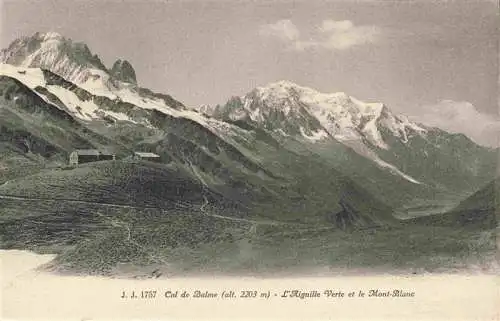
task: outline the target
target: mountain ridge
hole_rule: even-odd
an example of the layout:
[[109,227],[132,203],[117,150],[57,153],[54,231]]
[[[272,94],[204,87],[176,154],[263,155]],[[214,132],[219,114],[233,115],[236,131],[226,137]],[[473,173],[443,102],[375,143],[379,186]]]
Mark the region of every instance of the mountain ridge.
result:
[[67,38],[56,32],[49,32],[43,33],[37,32],[31,36],[23,37],[15,40],[5,49],[0,52],[0,62],[15,65],[27,67],[39,67],[49,69],[56,73],[61,75],[70,81],[78,83],[85,83],[91,76],[99,76],[99,71],[103,72],[107,72],[108,70],[98,56],[92,54],[88,46],[82,42],[75,42],[71,39]]
[[[284,80],[257,87],[245,95],[232,97],[225,105],[213,107],[203,106],[198,110],[187,107],[169,95],[155,93],[135,84],[135,72],[126,60],[119,59],[110,70],[92,65],[109,79],[118,78],[128,79],[129,83],[117,80],[109,86],[100,84],[91,79],[83,83],[69,80],[59,73],[58,64],[51,63],[50,59],[58,60],[59,55],[48,49],[45,59],[47,68],[39,67],[28,68],[25,63],[14,60],[17,66],[7,63],[0,64],[0,74],[15,78],[26,84],[44,100],[64,110],[93,130],[119,139],[121,143],[132,142],[137,146],[155,152],[161,151],[167,159],[185,162],[185,166],[192,166],[193,175],[199,175],[195,166],[206,167],[200,158],[208,160],[215,166],[222,166],[220,151],[228,152],[230,162],[241,162],[242,168],[261,168],[264,174],[267,166],[275,166],[266,160],[270,155],[259,155],[259,148],[275,147],[274,153],[286,153],[303,143],[304,158],[314,155],[340,172],[359,177],[361,185],[370,186],[369,191],[379,193],[371,177],[383,178],[384,172],[395,177],[388,179],[387,184],[402,184],[400,178],[413,187],[408,187],[416,196],[424,189],[465,194],[482,184],[489,169],[482,169],[490,160],[492,152],[477,146],[462,137],[410,121],[404,116],[396,115],[383,103],[367,103],[342,92],[327,94]],[[28,40],[16,40],[8,47],[15,50],[2,50],[2,60],[7,61],[16,55],[7,56],[6,52],[24,54],[37,51],[37,42],[32,46]],[[67,41],[61,35],[51,33],[43,34],[37,33],[35,39],[42,38],[58,51],[60,41]],[[71,47],[84,52],[84,58],[94,57],[85,44]],[[174,144],[186,144],[186,148],[179,148]],[[392,193],[384,200],[391,202]],[[371,170],[361,171],[359,165]],[[448,174],[442,171],[452,167]]]
[[299,137],[313,143],[321,143],[332,139],[339,141],[363,156],[371,159],[379,165],[416,184],[421,184],[418,180],[403,172],[395,166],[382,159],[374,152],[372,147],[386,150],[390,148],[382,138],[380,127],[387,129],[402,141],[406,143],[411,135],[425,136],[427,129],[410,121],[406,117],[394,115],[384,103],[366,103],[344,93],[340,92],[325,94],[308,87],[301,86],[289,81],[282,80],[256,88],[245,95],[232,97],[226,105],[214,107],[210,112],[206,106],[202,112],[222,120],[240,120],[252,122],[268,130],[274,131],[286,136]]
[[[235,96],[230,99],[228,105],[216,107],[210,112],[206,106],[204,109],[205,113],[218,117],[228,117],[233,120],[247,118],[255,122],[265,122],[267,117],[273,117],[272,113],[282,113],[282,117],[276,120],[291,122],[290,117],[297,116],[305,119],[309,116],[317,120],[312,128],[300,128],[300,123],[297,130],[305,137],[313,141],[329,136],[341,141],[366,139],[378,147],[388,149],[387,144],[381,139],[380,134],[374,126],[373,122],[380,122],[397,136],[401,136],[402,141],[407,141],[408,129],[416,133],[426,133],[426,128],[422,125],[410,121],[402,115],[395,116],[384,103],[366,103],[343,92],[323,93],[311,88],[298,85],[289,81],[281,80],[263,86],[259,86],[242,96]],[[307,110],[304,114],[298,115],[303,107]],[[305,132],[313,131],[313,135],[305,135]],[[290,133],[285,131],[285,135]]]

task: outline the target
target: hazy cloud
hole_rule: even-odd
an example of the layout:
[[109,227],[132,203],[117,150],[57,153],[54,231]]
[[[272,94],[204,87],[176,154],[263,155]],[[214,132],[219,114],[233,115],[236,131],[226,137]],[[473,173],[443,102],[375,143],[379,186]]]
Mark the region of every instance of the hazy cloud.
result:
[[337,21],[333,20],[323,20],[314,30],[310,39],[306,40],[302,39],[300,31],[294,23],[290,20],[280,20],[275,23],[263,25],[259,30],[261,35],[266,36],[274,37],[288,45],[292,49],[300,51],[309,48],[319,48],[333,50],[343,50],[358,45],[371,43],[375,42],[380,34],[379,28],[375,26],[356,26],[352,21],[348,20]]
[[479,112],[472,103],[461,101],[444,100],[436,104],[423,106],[421,115],[410,117],[414,120],[430,126],[438,127],[453,133],[463,133],[479,144],[497,147],[500,130],[500,119],[493,116]]
[[291,20],[280,20],[273,24],[268,24],[261,26],[260,33],[266,36],[274,36],[279,38],[283,40],[294,41],[298,41],[299,37],[300,37],[300,33],[298,29]]
[[339,21],[329,20],[324,20],[320,26],[319,31],[327,35],[327,39],[323,41],[322,45],[327,48],[340,50],[349,48],[356,45],[372,43],[376,41],[380,33],[379,27],[373,26],[355,26],[352,21],[348,20]]

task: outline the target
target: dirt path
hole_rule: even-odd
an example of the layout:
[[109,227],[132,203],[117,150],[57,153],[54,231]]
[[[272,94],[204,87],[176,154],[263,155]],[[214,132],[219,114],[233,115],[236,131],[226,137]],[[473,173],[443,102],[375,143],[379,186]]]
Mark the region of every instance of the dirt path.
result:
[[[99,205],[99,206],[129,209],[137,209],[142,210],[147,209],[151,209],[166,212],[169,210],[163,208],[144,206],[136,206],[121,204],[101,202],[95,202],[79,200],[69,199],[36,198],[19,196],[7,195],[0,195],[0,199],[16,200],[23,201],[46,201],[65,202],[77,204]],[[300,225],[291,223],[275,221],[253,220],[243,218],[233,217],[210,213],[206,208],[210,204],[205,196],[204,198],[204,203],[200,206],[199,211],[204,215],[220,219],[248,223],[255,225]],[[178,202],[173,205],[179,209],[186,209],[195,210],[196,207],[182,203],[184,202]]]
[[250,233],[255,234],[257,233],[257,228],[259,225],[278,226],[303,226],[303,224],[283,222],[278,221],[266,220],[253,220],[242,218],[234,217],[230,217],[217,214],[209,213],[206,208],[209,204],[207,199],[204,195],[204,203],[200,207],[200,211],[205,215],[217,218],[234,221],[247,223],[251,224],[249,231]]
[[133,244],[146,254],[155,262],[160,262],[164,265],[168,266],[168,262],[161,257],[153,254],[151,250],[145,247],[132,238],[132,234],[131,229],[129,224],[125,222],[115,218],[110,218],[103,215],[99,213],[96,214],[101,217],[106,222],[113,227],[120,228],[124,228],[126,231],[126,241]]

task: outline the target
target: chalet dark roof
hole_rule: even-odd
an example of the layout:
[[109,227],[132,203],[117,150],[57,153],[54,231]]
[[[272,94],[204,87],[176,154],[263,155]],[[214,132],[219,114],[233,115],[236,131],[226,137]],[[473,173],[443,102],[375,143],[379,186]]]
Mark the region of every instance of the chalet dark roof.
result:
[[150,157],[155,158],[160,157],[160,156],[154,153],[148,152],[134,152],[134,154],[140,157],[148,157],[148,158]]
[[109,155],[113,155],[113,153],[106,151],[100,151],[96,149],[78,149],[73,151],[79,155],[90,156]]
[[75,152],[79,155],[92,156],[99,156],[100,154],[100,152],[98,150],[94,149],[78,149],[73,152]]

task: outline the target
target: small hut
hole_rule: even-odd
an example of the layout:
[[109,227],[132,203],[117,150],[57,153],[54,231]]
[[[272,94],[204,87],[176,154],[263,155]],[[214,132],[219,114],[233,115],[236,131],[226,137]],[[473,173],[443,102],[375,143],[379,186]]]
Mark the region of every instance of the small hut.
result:
[[79,149],[73,151],[69,156],[69,166],[75,166],[79,164],[99,161],[102,160],[115,160],[115,154],[108,152],[102,152],[96,149]]
[[115,160],[116,158],[115,154],[108,151],[100,151],[99,160]]
[[136,160],[144,160],[154,162],[160,162],[160,156],[154,153],[148,152],[134,152],[132,156],[133,159]]

